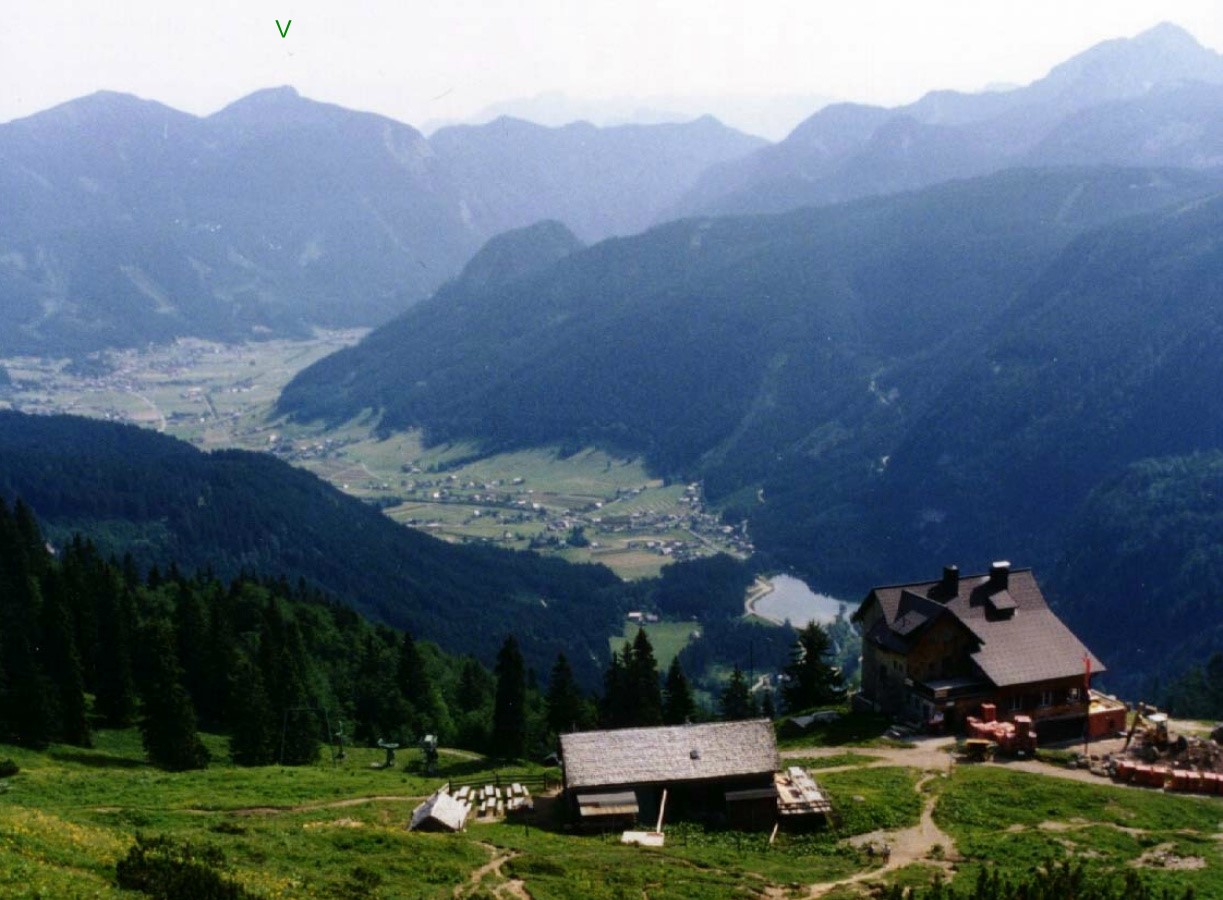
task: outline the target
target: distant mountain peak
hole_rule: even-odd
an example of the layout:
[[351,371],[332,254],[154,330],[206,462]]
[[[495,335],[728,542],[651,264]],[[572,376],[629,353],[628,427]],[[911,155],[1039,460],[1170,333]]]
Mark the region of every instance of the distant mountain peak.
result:
[[1032,90],[1040,94],[1058,94],[1079,99],[1077,104],[1144,95],[1154,85],[1190,81],[1223,83],[1223,56],[1199,43],[1190,33],[1174,23],[1164,22],[1131,38],[1119,38],[1102,42],[1054,67],[1045,78],[1032,85]]
[[[346,109],[340,106],[303,97],[294,87],[286,85],[256,91],[231,103],[211,116],[209,120],[237,127],[241,131],[258,132],[262,130],[296,126],[333,126],[339,121],[351,121],[360,116],[371,117],[375,115]],[[411,126],[396,123],[407,129]]]
[[75,98],[11,124],[26,123],[24,127],[64,127],[98,127],[105,123],[115,123],[120,126],[137,122],[155,122],[159,125],[168,119],[195,120],[195,116],[174,109],[156,101],[144,99],[130,93],[107,90],[98,90],[91,94]]
[[1189,32],[1180,26],[1170,21],[1165,21],[1137,35],[1130,40],[1134,43],[1155,43],[1167,45],[1183,46],[1204,49],[1198,40]]
[[266,88],[255,91],[236,101],[230,105],[243,104],[277,104],[302,99],[298,91],[292,85],[284,85],[276,87]]

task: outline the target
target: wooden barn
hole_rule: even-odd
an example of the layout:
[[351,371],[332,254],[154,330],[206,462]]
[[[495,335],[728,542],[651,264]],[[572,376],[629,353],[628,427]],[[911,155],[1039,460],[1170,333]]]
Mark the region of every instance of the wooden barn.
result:
[[777,819],[778,795],[774,780],[780,761],[770,721],[762,719],[733,722],[582,732],[560,736],[566,797],[573,815],[582,826],[598,828],[625,827],[639,820],[654,825],[657,819],[666,793],[665,819],[684,818],[727,824],[737,828],[769,828]]

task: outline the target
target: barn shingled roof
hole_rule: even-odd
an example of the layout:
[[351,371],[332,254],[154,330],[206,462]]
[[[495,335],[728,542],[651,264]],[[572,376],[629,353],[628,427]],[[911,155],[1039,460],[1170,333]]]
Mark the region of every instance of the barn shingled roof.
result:
[[772,773],[779,769],[780,761],[771,724],[767,719],[731,722],[582,732],[560,736],[566,787],[571,789],[633,784],[651,784],[712,779]]

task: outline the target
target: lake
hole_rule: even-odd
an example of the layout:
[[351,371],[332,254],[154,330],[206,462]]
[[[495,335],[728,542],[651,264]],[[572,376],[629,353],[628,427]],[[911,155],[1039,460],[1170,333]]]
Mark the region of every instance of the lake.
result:
[[814,592],[802,581],[789,575],[779,575],[771,578],[773,590],[758,600],[753,606],[757,615],[778,622],[789,620],[795,628],[805,627],[811,620],[824,625],[834,620],[842,606],[846,607],[846,617],[852,614],[857,605],[827,595]]

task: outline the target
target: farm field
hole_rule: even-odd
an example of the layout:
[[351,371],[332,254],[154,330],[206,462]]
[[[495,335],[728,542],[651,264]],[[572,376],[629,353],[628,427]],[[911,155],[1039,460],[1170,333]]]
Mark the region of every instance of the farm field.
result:
[[[395,520],[447,540],[493,542],[509,548],[559,554],[574,562],[601,562],[627,579],[654,577],[666,563],[722,551],[744,556],[752,550],[745,528],[725,526],[704,508],[699,486],[667,484],[649,474],[639,459],[619,457],[591,448],[565,455],[550,447],[484,456],[477,446],[459,443],[425,448],[419,432],[379,436],[374,419],[360,418],[337,427],[294,423],[270,416],[277,396],[294,374],[329,353],[359,341],[363,330],[321,332],[310,341],[277,341],[232,345],[185,339],[169,346],[110,352],[76,365],[65,359],[0,358],[14,385],[0,390],[0,407],[35,413],[69,413],[136,424],[173,435],[205,450],[236,448],[273,453],[320,476],[343,491],[379,506]],[[569,541],[576,526],[584,538]]]
[[[1094,879],[1137,870],[1148,884],[1206,898],[1223,896],[1223,862],[1218,839],[1223,799],[1184,797],[1006,770],[1005,764],[930,767],[930,752],[890,749],[884,758],[812,748],[813,755],[825,754],[826,766],[814,771],[838,811],[835,828],[780,834],[771,846],[767,834],[714,831],[677,821],[666,826],[667,846],[656,850],[622,846],[615,835],[579,835],[562,829],[555,805],[541,797],[533,820],[490,824],[474,822],[461,834],[424,834],[405,830],[413,806],[447,779],[538,773],[538,767],[500,768],[471,754],[443,751],[438,775],[423,776],[416,751],[400,752],[398,768],[373,768],[383,755],[378,749],[352,748],[346,760],[296,768],[237,768],[219,762],[201,772],[167,774],[144,764],[136,731],[100,731],[92,751],[55,745],[43,753],[0,745],[0,759],[11,759],[20,769],[0,783],[0,892],[7,896],[136,896],[117,888],[114,869],[140,835],[190,846],[217,871],[259,897],[366,897],[703,898],[813,896],[866,899],[880,882],[923,886],[939,875],[956,886],[972,886],[983,867],[1015,876],[1052,861],[1080,860]],[[887,863],[869,848],[887,843],[895,849]],[[224,740],[207,737],[216,759],[224,759]],[[945,843],[922,836],[926,820]]]

